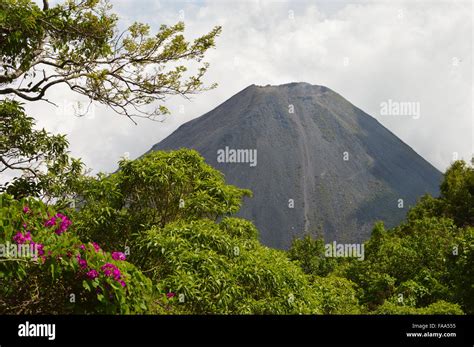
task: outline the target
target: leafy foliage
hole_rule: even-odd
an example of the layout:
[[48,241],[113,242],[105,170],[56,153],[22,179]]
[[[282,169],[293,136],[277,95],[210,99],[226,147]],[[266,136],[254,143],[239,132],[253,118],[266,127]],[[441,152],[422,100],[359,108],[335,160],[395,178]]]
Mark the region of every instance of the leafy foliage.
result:
[[[168,95],[188,95],[209,89],[203,85],[202,79],[208,68],[208,63],[201,63],[206,51],[215,46],[215,40],[222,30],[217,26],[208,33],[189,42],[183,37],[184,24],[180,22],[172,26],[162,25],[157,33],[151,35],[149,25],[136,22],[123,32],[117,31],[117,16],[112,13],[110,3],[104,0],[68,0],[50,7],[48,0],[44,0],[42,10],[32,0],[3,0],[0,5],[0,87],[0,95],[14,95],[29,101],[45,100],[45,91],[56,85],[63,85],[93,101],[97,101],[128,117],[144,117],[153,119],[169,111],[162,103]],[[183,61],[194,61],[198,67],[195,74],[188,76]],[[152,109],[145,107],[155,102],[161,103]]]
[[323,314],[359,314],[363,312],[363,309],[360,304],[357,295],[357,285],[346,278],[332,275],[325,277],[314,276],[312,286],[322,300],[323,310]]
[[411,306],[401,306],[393,303],[387,302],[376,309],[375,314],[394,315],[456,315],[462,315],[463,313],[459,305],[440,300],[426,307],[418,308]]
[[[0,290],[0,311],[10,313],[90,313],[243,314],[460,314],[473,312],[473,279],[474,229],[470,224],[470,205],[453,209],[458,199],[470,198],[462,192],[469,189],[471,169],[462,164],[456,164],[447,171],[440,198],[425,197],[410,211],[406,222],[390,230],[381,223],[375,224],[371,237],[365,244],[364,261],[326,258],[324,241],[307,236],[295,241],[288,252],[267,248],[259,243],[257,230],[251,222],[230,216],[238,211],[243,197],[250,195],[249,191],[225,184],[222,174],[206,164],[197,152],[185,149],[168,152],[152,152],[136,160],[122,160],[118,171],[112,175],[85,176],[77,170],[69,172],[68,188],[60,184],[63,171],[50,169],[62,161],[55,157],[65,155],[66,143],[57,148],[45,145],[54,142],[54,137],[42,131],[34,141],[42,141],[29,149],[28,144],[11,138],[5,139],[19,148],[12,156],[23,151],[35,151],[50,170],[45,175],[38,170],[39,182],[51,182],[40,188],[64,197],[76,196],[76,209],[61,209],[61,204],[47,205],[37,199],[5,194],[0,195],[0,244],[34,245],[39,252],[34,259],[7,256],[0,259],[0,278],[5,285]],[[4,133],[32,132],[32,121],[21,113],[18,124]],[[21,111],[19,105],[11,104],[12,111]],[[62,170],[70,165],[65,161]]]
[[456,247],[453,253],[449,256],[447,265],[449,276],[448,276],[453,292],[454,301],[459,303],[469,315],[474,313],[474,228],[470,227],[463,230],[463,232],[456,238]]
[[457,161],[446,171],[444,180],[441,186],[441,199],[444,203],[443,211],[445,215],[451,217],[458,226],[474,226],[474,168],[468,165],[463,161]]
[[421,215],[430,216],[443,216],[452,219],[456,225],[460,227],[467,226],[474,226],[474,168],[463,161],[455,161],[447,170],[444,175],[444,179],[440,187],[441,195],[438,199],[430,196],[423,197],[417,205],[409,213],[408,219],[418,219]]
[[141,241],[148,252],[146,266],[163,291],[170,291],[181,295],[183,310],[188,313],[267,314],[321,313],[320,302],[316,293],[311,289],[308,279],[300,269],[289,261],[283,252],[261,246],[256,238],[256,229],[249,221],[232,218],[227,218],[218,224],[207,219],[188,222],[177,222],[169,224],[163,228],[154,227],[145,233]]
[[[472,223],[474,201],[472,197],[473,168],[461,161],[457,161],[446,171],[444,180],[441,185],[441,197],[424,196],[415,207],[410,210],[406,222],[391,230],[386,230],[381,223],[375,226],[370,239],[365,245],[365,261],[361,263],[355,262],[345,269],[345,275],[361,287],[361,302],[368,305],[369,309],[380,313],[387,312],[398,313],[394,306],[402,307],[400,313],[431,313],[442,312],[446,305],[434,306],[437,302],[450,302],[458,304],[457,309],[445,309],[452,313],[462,310],[470,314],[474,313],[473,292],[474,288],[473,261],[474,241]],[[436,307],[432,310],[426,307]]]
[[[128,262],[114,259],[114,255],[101,250],[97,244],[83,244],[74,233],[74,228],[66,215],[61,214],[37,200],[31,199],[14,200],[10,195],[2,194],[0,198],[0,243],[3,247],[0,262],[0,279],[3,284],[0,288],[0,312],[5,313],[39,314],[44,313],[137,313],[150,311],[152,305],[153,293],[151,281],[147,278],[134,266]],[[108,267],[114,271],[107,272]]]
[[118,172],[109,176],[101,175],[96,179],[85,179],[80,192],[83,206],[77,216],[78,232],[87,239],[96,240],[107,244],[111,247],[121,247],[137,233],[155,226],[163,227],[174,221],[204,218],[216,219],[221,216],[238,212],[242,198],[251,194],[248,190],[240,189],[234,186],[226,185],[222,174],[205,163],[204,159],[195,151],[183,149],[170,152],[152,152],[136,160],[121,160]]
[[364,289],[363,301],[373,308],[386,300],[399,301],[407,305],[418,306],[425,306],[439,300],[451,300],[451,289],[447,279],[449,274],[446,262],[447,258],[451,255],[456,244],[456,237],[461,231],[455,226],[451,220],[443,218],[425,218],[412,221],[387,232],[379,225],[376,234],[365,245],[365,262],[354,262],[347,272],[349,278],[359,284]]
[[332,258],[324,258],[324,239],[313,239],[309,236],[294,241],[288,253],[289,258],[297,262],[306,273],[314,276],[314,285],[320,292],[325,313],[342,313],[365,312],[380,314],[471,314],[474,310],[474,258],[474,229],[472,225],[474,203],[473,196],[474,169],[462,161],[456,161],[446,172],[441,187],[441,196],[437,198],[426,195],[409,211],[406,222],[390,230],[386,230],[382,222],[375,224],[370,238],[365,244],[364,261],[345,259],[337,262]]
[[0,101],[0,173],[9,171],[13,174],[19,172],[23,174],[14,178],[12,182],[3,182],[0,186],[0,191],[5,191],[17,198],[31,196],[44,198],[44,200],[59,199],[65,200],[73,194],[76,180],[83,172],[83,165],[81,161],[70,157],[67,152],[68,142],[64,135],[53,135],[44,130],[34,130],[35,122],[33,118],[26,115],[22,106],[19,102],[11,100]]
[[320,276],[326,276],[335,269],[337,262],[335,258],[329,258],[325,256],[325,246],[323,238],[314,238],[309,235],[307,235],[300,239],[294,239],[290,248],[288,251],[288,255],[290,259],[298,262],[304,271],[305,273]]

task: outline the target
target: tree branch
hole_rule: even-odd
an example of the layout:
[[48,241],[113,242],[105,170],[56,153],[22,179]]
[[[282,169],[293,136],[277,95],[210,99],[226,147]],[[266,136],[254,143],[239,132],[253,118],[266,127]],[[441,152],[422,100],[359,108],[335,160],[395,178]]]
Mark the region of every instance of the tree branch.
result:
[[0,156],[0,162],[4,164],[8,169],[15,170],[24,170],[28,171],[34,175],[36,178],[37,174],[37,173],[32,169],[28,167],[15,167],[14,164],[12,165],[5,161],[4,158]]

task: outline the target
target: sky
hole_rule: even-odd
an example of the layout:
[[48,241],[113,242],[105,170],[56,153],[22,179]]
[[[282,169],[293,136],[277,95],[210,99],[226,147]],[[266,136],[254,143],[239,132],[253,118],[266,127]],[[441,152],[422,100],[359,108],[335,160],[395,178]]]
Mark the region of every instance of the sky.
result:
[[[67,134],[72,155],[81,158],[93,172],[111,172],[116,169],[118,160],[123,156],[138,157],[167,136],[180,125],[211,110],[249,85],[275,85],[293,82],[304,82],[329,87],[375,118],[437,168],[443,172],[455,158],[470,160],[474,151],[473,101],[473,6],[471,1],[244,1],[237,0],[192,1],[110,0],[123,28],[136,21],[149,23],[155,31],[162,24],[172,25],[183,19],[186,26],[185,35],[189,40],[209,32],[216,24],[224,27],[214,49],[208,52],[204,61],[210,62],[210,68],[204,80],[207,84],[218,83],[217,89],[193,96],[191,101],[175,96],[165,102],[172,113],[162,122],[139,120],[137,125],[99,104],[94,105],[87,117],[76,117],[71,106],[84,99],[62,87],[51,89],[46,96],[57,103],[59,108],[43,102],[25,105],[28,113],[37,119],[38,127],[44,127],[51,132]],[[396,111],[382,112],[382,105],[416,105],[420,113],[396,115]]]

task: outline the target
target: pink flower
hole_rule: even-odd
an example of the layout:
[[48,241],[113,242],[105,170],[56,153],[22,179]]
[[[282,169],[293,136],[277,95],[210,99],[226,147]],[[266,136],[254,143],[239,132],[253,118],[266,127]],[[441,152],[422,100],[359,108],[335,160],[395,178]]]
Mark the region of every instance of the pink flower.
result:
[[104,273],[104,275],[108,277],[113,277],[116,281],[120,280],[121,276],[121,272],[120,271],[115,265],[110,263],[107,263],[101,267],[101,269]]
[[23,212],[26,213],[28,213],[30,210],[28,206],[24,206],[23,208]]
[[13,240],[18,244],[23,244],[25,242],[24,239],[23,234],[20,232],[19,232],[13,236]]
[[170,292],[166,294],[167,298],[169,299],[174,297],[175,295],[175,293],[171,292]]
[[19,232],[17,232],[13,238],[14,241],[18,244],[23,244],[27,242],[32,240],[30,232],[26,232],[25,236],[23,233]]
[[114,260],[118,260],[122,261],[126,260],[126,257],[124,253],[120,252],[114,252],[112,253],[112,257]]
[[56,217],[55,216],[51,218],[50,219],[45,221],[44,224],[45,227],[50,227],[55,225],[56,221]]
[[86,273],[86,276],[90,279],[94,279],[98,277],[99,275],[99,273],[94,269],[91,270]]
[[99,252],[101,249],[99,245],[97,243],[93,242],[92,243],[92,244],[96,252]]
[[125,288],[126,284],[123,280],[120,280],[119,282],[123,288],[124,286]]
[[84,269],[85,268],[87,268],[87,261],[84,259],[79,259],[78,264],[79,262],[80,267]]
[[80,249],[85,250],[85,245],[83,244],[79,246]]
[[56,234],[60,235],[66,231],[72,223],[70,219],[66,216],[61,213],[57,213],[57,214],[49,219],[49,220],[45,221],[44,225],[47,227],[51,227],[56,225],[58,220],[60,220],[60,221],[59,225],[55,231]]
[[45,252],[44,251],[44,245],[39,243],[31,242],[32,247],[34,247],[35,248],[37,253],[39,256],[43,256]]

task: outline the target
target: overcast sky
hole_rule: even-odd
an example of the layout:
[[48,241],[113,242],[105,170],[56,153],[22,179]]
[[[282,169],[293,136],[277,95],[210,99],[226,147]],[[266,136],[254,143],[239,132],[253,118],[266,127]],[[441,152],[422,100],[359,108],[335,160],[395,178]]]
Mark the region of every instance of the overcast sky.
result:
[[[216,48],[208,53],[206,59],[211,65],[205,81],[219,83],[218,89],[194,96],[190,102],[176,96],[167,102],[172,114],[162,123],[140,120],[137,125],[99,105],[90,117],[78,118],[70,114],[70,104],[81,99],[62,87],[49,91],[46,97],[60,104],[59,110],[45,103],[29,104],[26,109],[38,120],[38,125],[56,133],[67,133],[70,141],[72,154],[83,159],[87,166],[97,171],[109,172],[116,169],[119,158],[128,152],[131,158],[137,157],[168,135],[181,124],[209,111],[249,85],[274,85],[292,82],[305,82],[329,87],[375,118],[440,170],[444,170],[453,159],[453,153],[457,152],[460,158],[469,159],[473,152],[473,43],[473,10],[471,1],[386,1],[351,2],[339,1],[189,1],[111,0],[123,26],[135,21],[148,22],[154,29],[163,24],[174,24],[184,16],[187,38],[192,39],[209,31],[216,25],[222,25],[224,33],[218,38]],[[381,115],[381,103],[389,101],[401,102],[417,102],[420,108],[420,117]],[[184,114],[178,112],[180,105],[184,105]]]

